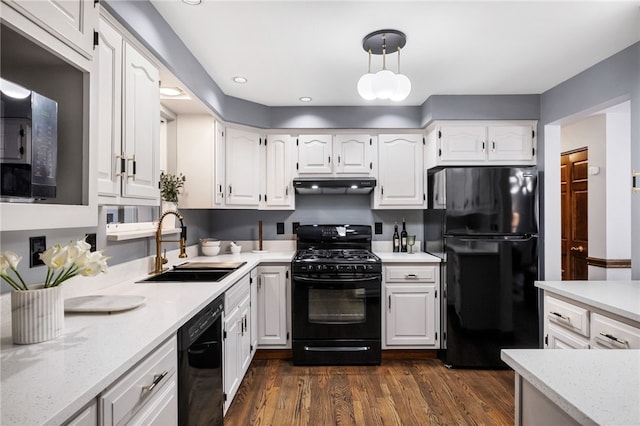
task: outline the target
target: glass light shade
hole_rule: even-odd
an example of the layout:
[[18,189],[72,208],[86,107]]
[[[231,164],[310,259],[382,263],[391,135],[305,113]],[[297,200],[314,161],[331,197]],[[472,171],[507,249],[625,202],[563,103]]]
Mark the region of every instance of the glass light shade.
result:
[[7,80],[0,78],[0,91],[6,95],[15,99],[24,99],[31,95],[31,91],[17,84],[11,82]]
[[395,76],[397,85],[396,90],[390,99],[394,101],[401,101],[407,98],[411,90],[411,83],[408,77],[403,74],[396,74]]
[[377,98],[382,99],[388,99],[392,96],[396,89],[397,84],[396,79],[396,75],[392,71],[383,69],[375,74],[372,84],[372,88]]
[[372,82],[376,74],[370,73],[365,73],[359,80],[357,85],[357,89],[360,96],[366,100],[372,100],[376,98],[376,96],[372,88]]

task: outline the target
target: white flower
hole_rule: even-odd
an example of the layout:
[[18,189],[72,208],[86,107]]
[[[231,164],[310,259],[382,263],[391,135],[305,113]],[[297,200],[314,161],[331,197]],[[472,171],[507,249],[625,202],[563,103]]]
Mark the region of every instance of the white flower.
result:
[[22,257],[11,251],[5,251],[1,253],[2,258],[7,262],[9,267],[14,270],[18,268],[17,267],[19,263],[22,259]]
[[[75,242],[70,242],[65,247],[58,244],[47,249],[38,255],[48,268],[44,288],[57,286],[69,279],[79,274],[86,276],[94,276],[107,270],[107,262],[108,257],[103,255],[101,251],[95,252],[90,251],[91,246],[85,241],[86,237]],[[0,252],[0,277],[9,283],[14,289],[19,291],[28,289],[17,269],[18,264],[22,258],[15,253],[8,251]],[[11,277],[7,274],[7,269],[12,269],[18,280]]]

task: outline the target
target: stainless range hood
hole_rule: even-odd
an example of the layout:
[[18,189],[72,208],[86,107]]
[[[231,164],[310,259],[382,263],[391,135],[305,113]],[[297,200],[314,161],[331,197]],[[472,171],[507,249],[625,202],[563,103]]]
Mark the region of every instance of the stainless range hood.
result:
[[293,185],[296,193],[303,194],[367,194],[371,192],[376,185],[376,179],[372,178],[343,178],[322,177],[318,178],[298,178],[293,180]]

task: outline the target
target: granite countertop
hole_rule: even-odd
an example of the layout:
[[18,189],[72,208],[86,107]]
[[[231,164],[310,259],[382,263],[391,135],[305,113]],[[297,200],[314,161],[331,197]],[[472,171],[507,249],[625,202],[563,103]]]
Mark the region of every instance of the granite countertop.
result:
[[571,299],[603,310],[640,323],[640,280],[633,281],[536,281],[535,285],[547,292],[554,293]]
[[581,425],[640,425],[640,350],[528,350],[506,349],[501,351],[501,359]]
[[[91,295],[130,295],[143,296],[147,299],[143,305],[127,311],[111,313],[66,313],[62,337],[53,340],[33,345],[14,345],[11,338],[9,293],[0,297],[1,314],[0,371],[2,392],[0,398],[0,425],[12,425],[59,424],[71,417],[156,347],[175,334],[183,324],[252,269],[262,263],[289,263],[295,251],[229,254],[213,257],[196,257],[197,247],[191,247],[188,261],[248,262],[218,283],[134,283],[148,276],[154,259],[146,258],[110,267],[107,273],[94,278],[76,277],[64,284],[64,298]],[[413,254],[378,251],[377,255],[385,262],[440,262],[439,258],[420,252]],[[169,264],[183,263],[185,259],[177,259],[177,253]]]

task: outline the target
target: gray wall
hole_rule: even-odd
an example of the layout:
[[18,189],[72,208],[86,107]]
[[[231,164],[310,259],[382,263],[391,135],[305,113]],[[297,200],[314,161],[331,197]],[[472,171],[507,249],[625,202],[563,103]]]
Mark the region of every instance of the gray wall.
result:
[[[292,231],[293,222],[304,224],[358,224],[374,226],[375,222],[383,222],[383,234],[372,236],[375,241],[391,241],[394,221],[401,225],[402,218],[406,219],[408,233],[416,235],[419,240],[423,234],[422,215],[422,210],[371,210],[370,206],[373,195],[296,195],[296,211],[220,210],[210,210],[211,236],[223,240],[258,240],[258,221],[263,220],[263,239],[270,240],[296,239]],[[276,235],[276,226],[277,222],[285,223],[285,234]]]
[[[541,172],[541,186],[544,182],[544,126],[606,104],[612,104],[630,99],[631,119],[631,170],[640,170],[640,43],[636,43],[628,48],[610,57],[542,94],[540,98],[540,117],[538,126],[539,168]],[[640,220],[640,195],[633,193],[632,198],[631,214],[632,220],[631,231],[632,237],[632,277],[640,280]],[[540,211],[544,211],[544,194],[542,194]],[[544,223],[540,229],[544,236]],[[543,240],[541,246],[545,245]]]

